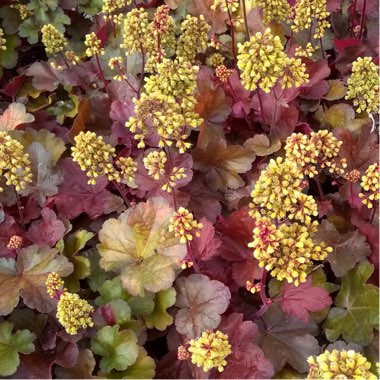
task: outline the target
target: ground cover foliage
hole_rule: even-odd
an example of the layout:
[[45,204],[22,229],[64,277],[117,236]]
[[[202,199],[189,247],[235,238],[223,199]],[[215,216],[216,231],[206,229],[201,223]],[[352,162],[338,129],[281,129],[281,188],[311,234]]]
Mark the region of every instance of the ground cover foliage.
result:
[[378,375],[378,203],[380,196],[378,149],[379,76],[378,71],[378,0],[279,0],[275,1],[203,0],[37,0],[1,1],[0,12],[0,377],[11,378],[326,378],[375,379]]

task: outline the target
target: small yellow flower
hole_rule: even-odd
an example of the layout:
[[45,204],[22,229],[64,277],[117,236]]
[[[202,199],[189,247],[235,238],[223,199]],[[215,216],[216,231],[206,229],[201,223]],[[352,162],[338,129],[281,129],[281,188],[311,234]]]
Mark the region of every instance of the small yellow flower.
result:
[[172,171],[166,180],[166,182],[162,187],[163,190],[169,192],[167,193],[171,193],[173,188],[176,186],[176,181],[187,177],[186,172],[185,174],[185,169],[181,167],[173,167]]
[[345,99],[353,99],[353,103],[356,108],[357,113],[365,112],[370,113],[372,112],[379,113],[379,82],[380,78],[378,73],[379,67],[373,62],[371,57],[366,57],[362,58],[360,57],[352,64],[352,75],[347,79],[348,89]]
[[80,298],[78,294],[68,293],[70,292],[64,292],[60,297],[57,307],[57,313],[56,315],[59,321],[65,329],[68,334],[73,335],[77,334],[78,329],[82,328],[85,329],[93,326],[93,322],[91,316],[94,309],[87,301]]
[[11,8],[17,9],[19,12],[19,13],[21,20],[24,20],[30,17],[33,14],[26,8],[28,7],[24,4],[11,4],[10,7]]
[[148,172],[148,175],[152,176],[155,180],[159,180],[161,178],[165,175],[165,165],[167,161],[167,157],[165,152],[161,151],[152,151],[143,159],[144,165],[144,166]]
[[285,217],[287,212],[291,211],[296,204],[301,192],[301,180],[304,178],[296,163],[289,160],[285,160],[279,156],[276,160],[272,159],[267,166],[266,170],[262,171],[260,176],[252,192],[252,201],[250,215],[258,217],[265,215],[271,218],[281,219]]
[[291,9],[287,0],[256,0],[255,2],[256,6],[262,8],[264,13],[264,21],[267,25],[273,21],[280,22],[288,19],[291,13]]
[[380,164],[371,164],[367,169],[365,173],[361,179],[361,187],[363,188],[363,192],[359,194],[359,197],[362,198],[362,202],[370,209],[374,207],[378,203],[380,199]]
[[222,54],[218,53],[215,53],[213,54],[207,58],[207,63],[208,65],[216,68],[217,67],[224,64],[225,58]]
[[170,220],[169,228],[169,232],[174,232],[175,236],[180,238],[180,243],[185,243],[192,240],[194,235],[199,238],[200,234],[200,229],[203,228],[203,224],[198,222],[194,219],[193,214],[186,209],[181,206],[173,215]]
[[318,208],[316,202],[312,196],[301,193],[298,197],[296,204],[294,204],[289,212],[288,216],[290,220],[296,219],[302,223],[308,222],[307,223],[311,222],[311,216],[318,216]]
[[141,52],[149,46],[149,42],[147,38],[149,31],[150,26],[147,12],[142,8],[139,9],[135,8],[126,14],[128,15],[124,18],[122,31],[123,31],[121,47],[127,50],[127,54],[132,54],[136,52]]
[[319,49],[319,47],[318,46],[314,46],[310,43],[312,42],[308,42],[304,48],[300,46],[297,46],[295,50],[295,56],[298,57],[312,57],[315,51]]
[[334,350],[330,351],[326,350],[321,354],[316,357],[311,356],[308,358],[309,368],[308,379],[369,379],[374,380],[378,378],[370,372],[371,364],[363,355],[352,350],[340,350],[342,351]]
[[119,157],[115,163],[116,166],[121,170],[120,175],[120,181],[123,182],[127,183],[130,187],[135,187],[135,174],[137,171],[137,162],[134,161],[133,158],[129,157]]
[[208,43],[208,34],[211,28],[209,24],[205,20],[203,14],[198,17],[187,15],[185,20],[182,22],[181,27],[182,33],[178,40],[176,53],[177,57],[182,57],[186,60],[190,62],[194,62],[197,54],[202,53],[207,49]]
[[360,172],[357,170],[355,169],[349,172],[350,173],[345,174],[344,178],[348,181],[354,183],[358,181],[360,177]]
[[86,34],[84,44],[88,47],[86,50],[86,56],[91,57],[95,55],[103,55],[105,52],[104,48],[100,48],[101,42],[101,40],[96,36],[95,32],[93,32],[89,34]]
[[214,11],[219,8],[224,12],[228,12],[228,11],[232,13],[238,11],[239,7],[239,0],[214,0],[212,5],[211,6],[211,10],[215,10]]
[[54,54],[62,51],[64,47],[67,43],[67,41],[64,36],[63,33],[59,32],[52,24],[47,24],[43,26],[41,30],[42,34],[42,43],[44,44],[46,52],[52,54]]
[[223,372],[224,368],[228,363],[226,359],[231,353],[231,346],[228,339],[228,336],[220,331],[205,331],[199,338],[190,340],[188,350],[191,354],[191,362],[199,367],[202,367],[204,372],[207,372],[213,368],[216,368],[219,372]]
[[241,71],[241,77],[242,83],[247,90],[252,91],[259,87],[267,94],[275,84],[280,75],[283,74],[284,70],[288,63],[288,58],[283,50],[283,46],[279,37],[273,35],[271,29],[267,28],[264,33],[258,32],[248,41],[243,44],[238,43],[238,66]]
[[[121,19],[122,18],[118,17],[122,11],[124,7],[131,4],[131,0],[103,0],[102,11],[103,14],[104,12],[104,19],[108,21],[112,20],[113,22],[118,23]],[[115,15],[114,13],[119,13]]]
[[49,294],[50,298],[54,298],[57,297],[59,291],[63,291],[62,292],[66,291],[66,289],[64,289],[64,282],[61,278],[59,274],[55,272],[50,272],[45,283],[47,288],[47,293]]
[[69,51],[65,51],[65,54],[64,52],[65,57],[72,65],[76,65],[80,62],[80,58],[77,56],[75,54],[72,50],[67,50]]
[[[8,186],[14,186],[16,191],[23,190],[27,184],[32,182],[32,178],[31,165],[28,154],[24,152],[24,147],[20,142],[13,138],[5,131],[0,131],[0,176],[4,177]],[[4,190],[0,185],[0,192]]]
[[4,32],[2,28],[0,28],[0,52],[1,50],[5,51],[7,49],[6,44],[6,40],[7,39],[3,38],[4,34]]
[[313,267],[313,260],[321,261],[325,259],[329,252],[332,252],[332,248],[327,246],[322,242],[317,244],[312,240],[317,230],[318,222],[311,222],[305,221],[305,226],[298,223],[286,224],[282,224],[277,228],[268,218],[258,218],[256,222],[256,226],[253,232],[253,242],[248,245],[254,249],[253,255],[259,262],[259,266],[264,268],[270,272],[271,276],[276,278],[280,281],[284,280],[297,286],[301,283],[306,281],[308,271]]
[[280,82],[282,89],[285,89],[294,87],[296,88],[301,86],[309,81],[309,76],[306,72],[306,65],[298,58],[289,58],[287,64],[284,68],[284,72],[280,77]]
[[119,173],[115,169],[112,163],[112,159],[115,155],[115,148],[110,145],[105,143],[102,136],[98,136],[93,132],[84,132],[82,131],[74,138],[76,145],[71,148],[73,160],[80,166],[81,170],[85,171],[87,176],[89,177],[88,184],[96,185],[96,178],[103,175],[107,177],[110,181],[115,180],[119,181],[120,179]]

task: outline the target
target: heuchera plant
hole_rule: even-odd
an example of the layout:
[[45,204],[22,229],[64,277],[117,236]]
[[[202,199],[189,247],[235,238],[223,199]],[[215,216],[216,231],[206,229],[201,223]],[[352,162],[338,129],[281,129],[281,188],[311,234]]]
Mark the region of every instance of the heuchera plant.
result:
[[380,168],[378,160],[379,64],[377,0],[25,0],[2,0],[0,12],[0,376],[11,378],[245,378],[378,379],[378,305]]

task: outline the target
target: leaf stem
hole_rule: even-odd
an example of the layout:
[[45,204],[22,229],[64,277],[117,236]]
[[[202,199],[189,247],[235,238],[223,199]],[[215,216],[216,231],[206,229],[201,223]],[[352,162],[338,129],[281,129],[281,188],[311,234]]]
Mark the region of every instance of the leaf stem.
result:
[[323,190],[321,185],[318,179],[316,178],[314,178],[315,183],[316,183],[320,198],[321,201],[323,201],[325,197],[324,196]]
[[257,93],[259,101],[260,107],[260,115],[263,122],[264,122],[263,106],[262,101],[262,100],[260,92],[260,88],[257,88]]
[[142,43],[140,43],[141,52],[142,60],[142,64],[140,78],[140,82],[137,94],[139,99],[141,95],[141,91],[143,86],[144,79],[145,65],[145,54],[144,49]]
[[350,35],[352,38],[354,34],[355,20],[355,16],[356,10],[357,0],[354,0],[352,13],[351,28]]
[[366,13],[366,0],[363,1],[363,6],[361,18],[360,29],[359,35],[359,39],[362,40],[364,32],[364,25]]
[[235,62],[235,65],[237,65],[237,58],[235,42],[235,35],[233,23],[231,11],[230,11],[228,2],[229,1],[225,0],[225,2],[229,19],[231,28],[232,47],[232,51]]
[[99,72],[99,74],[104,85],[106,91],[108,94],[108,86],[105,78],[104,75],[100,62],[98,54],[96,52],[95,56]]
[[372,224],[377,211],[377,206],[378,208],[377,202],[374,206],[370,219],[370,224]]
[[261,285],[260,290],[260,294],[259,292],[263,304],[258,311],[254,314],[253,318],[256,319],[261,317],[268,310],[269,306],[272,302],[271,299],[267,298],[265,289],[266,289],[267,272],[264,267],[261,278],[260,285]]
[[129,208],[131,208],[131,205],[128,199],[122,191],[118,183],[116,183],[118,182],[114,180],[110,182],[113,184],[113,185],[117,190],[123,199],[125,203],[128,207]]

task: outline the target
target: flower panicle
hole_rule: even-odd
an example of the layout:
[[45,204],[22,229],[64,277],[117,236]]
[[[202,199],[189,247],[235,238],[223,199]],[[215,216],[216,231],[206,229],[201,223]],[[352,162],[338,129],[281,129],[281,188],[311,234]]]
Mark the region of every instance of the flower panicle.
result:
[[169,232],[174,232],[175,236],[180,238],[180,243],[186,243],[189,241],[193,240],[193,236],[200,237],[200,231],[203,227],[203,224],[194,219],[194,215],[186,209],[181,206],[173,215],[170,220],[169,228]]

